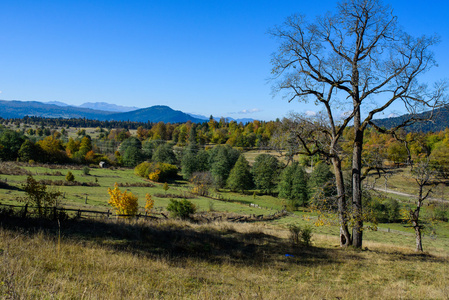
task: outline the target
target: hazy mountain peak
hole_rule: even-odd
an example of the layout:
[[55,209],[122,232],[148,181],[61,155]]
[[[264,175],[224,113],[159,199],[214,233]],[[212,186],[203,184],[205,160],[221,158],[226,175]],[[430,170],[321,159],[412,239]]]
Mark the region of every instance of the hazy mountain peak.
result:
[[69,106],[71,105],[58,101],[48,101],[50,102],[45,102],[43,103],[54,105],[65,107],[65,106]]
[[90,108],[91,109],[107,111],[116,112],[127,112],[137,110],[140,108],[136,107],[131,107],[118,105],[114,104],[110,104],[105,102],[87,102],[82,104],[78,107]]

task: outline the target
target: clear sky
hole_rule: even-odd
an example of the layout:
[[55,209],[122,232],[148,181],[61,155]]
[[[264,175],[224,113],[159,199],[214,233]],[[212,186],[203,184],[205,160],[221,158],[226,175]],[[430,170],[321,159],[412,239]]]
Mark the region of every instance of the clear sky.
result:
[[[120,1],[68,0],[0,0],[0,99],[11,100],[59,101],[74,105],[79,105],[86,102],[105,102],[126,106],[147,107],[155,105],[167,105],[177,110],[195,114],[272,120],[286,116],[290,111],[301,112],[318,109],[311,104],[288,103],[279,96],[271,95],[270,71],[270,54],[276,50],[277,42],[265,32],[274,26],[281,24],[286,17],[294,13],[304,14],[312,18],[329,10],[334,10],[336,1],[324,0],[317,1],[303,0],[289,1],[201,0]],[[415,36],[438,33],[443,41],[434,49],[439,66],[427,75],[424,80],[433,81],[439,78],[448,78],[449,62],[449,0],[424,1],[420,0],[385,1],[391,5],[405,31]]]

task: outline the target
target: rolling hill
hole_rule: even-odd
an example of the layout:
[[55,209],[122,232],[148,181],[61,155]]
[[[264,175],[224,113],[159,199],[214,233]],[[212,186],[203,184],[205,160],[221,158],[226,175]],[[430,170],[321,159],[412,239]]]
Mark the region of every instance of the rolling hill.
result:
[[26,116],[36,116],[50,118],[85,118],[103,121],[108,120],[143,122],[148,122],[183,123],[189,120],[196,123],[204,122],[203,120],[193,117],[180,111],[174,110],[167,106],[160,105],[131,111],[118,113],[116,112],[67,105],[65,106],[45,103],[34,101],[25,101],[11,100],[13,101],[0,100],[1,109],[0,112],[0,117],[5,118],[22,118]]
[[174,110],[167,106],[159,105],[150,107],[122,113],[116,113],[108,116],[108,120],[125,121],[129,120],[139,122],[146,122],[150,121],[153,122],[176,123],[184,123],[190,120],[191,122],[198,123],[204,122],[203,120],[195,118],[181,111]]

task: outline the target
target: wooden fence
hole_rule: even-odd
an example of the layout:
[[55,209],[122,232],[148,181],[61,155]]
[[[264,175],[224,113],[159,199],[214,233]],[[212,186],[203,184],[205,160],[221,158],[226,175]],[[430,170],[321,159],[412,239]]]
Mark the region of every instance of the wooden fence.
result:
[[[77,218],[99,218],[122,217],[126,218],[128,217],[137,218],[160,219],[157,217],[144,214],[128,215],[115,214],[109,210],[107,211],[88,210],[82,209],[72,209],[60,207],[40,207],[25,205],[24,206],[16,205],[0,204],[0,207],[4,207],[20,211],[20,215],[24,218],[29,215],[33,215],[39,214],[39,210],[41,211],[50,212],[49,214],[57,218],[59,212],[63,212],[69,215],[73,215]],[[166,214],[159,213],[162,217],[167,218]]]
[[[146,219],[168,219],[168,216],[162,212],[156,213],[150,216],[145,214],[127,215],[118,215],[110,211],[103,211],[79,209],[74,209],[59,207],[41,207],[40,211],[45,213],[45,215],[56,220],[61,217],[61,212],[79,219],[98,218],[106,219],[120,217],[137,219],[141,218]],[[203,213],[195,214],[192,219],[199,222],[206,222],[208,223],[217,221],[240,222],[249,222],[268,221],[278,219],[288,215],[287,211],[283,210],[269,215],[227,215],[225,214],[216,216],[204,215]],[[17,214],[24,218],[31,215],[39,215],[39,207],[26,205],[22,206],[16,205],[0,204],[0,207],[8,208],[20,212]]]

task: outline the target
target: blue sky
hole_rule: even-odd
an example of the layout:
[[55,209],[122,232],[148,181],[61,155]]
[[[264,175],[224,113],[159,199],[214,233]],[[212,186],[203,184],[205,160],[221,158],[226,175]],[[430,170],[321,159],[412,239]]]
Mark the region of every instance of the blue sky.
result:
[[[74,105],[79,105],[86,102],[106,102],[125,106],[148,107],[154,105],[168,105],[174,109],[196,114],[272,120],[286,116],[290,111],[301,112],[318,109],[311,104],[288,103],[279,96],[271,95],[270,71],[270,54],[276,50],[277,42],[265,32],[274,26],[281,24],[286,17],[294,13],[305,14],[311,18],[328,10],[334,10],[336,1],[282,1],[207,0],[175,1],[94,1],[35,0],[31,1],[14,0],[8,1],[0,0],[0,99],[11,100],[59,101]],[[429,82],[442,78],[448,78],[449,62],[448,52],[449,46],[449,1],[434,1],[401,0],[385,2],[391,5],[405,31],[415,36],[438,33],[442,41],[434,50],[439,66],[422,79]],[[401,107],[395,107],[395,112],[401,113]]]

